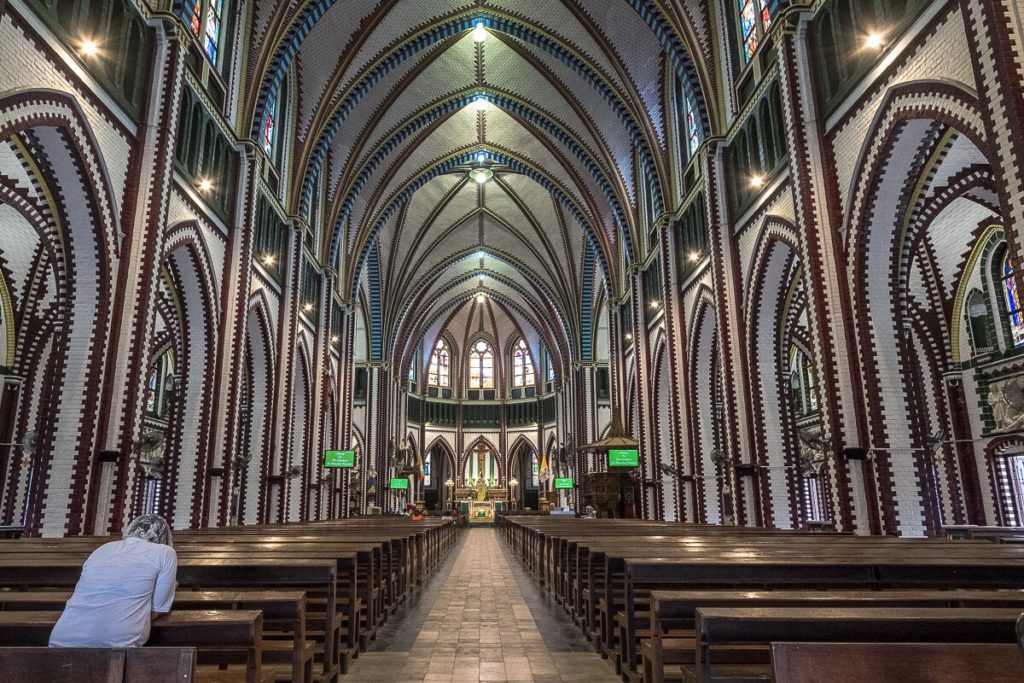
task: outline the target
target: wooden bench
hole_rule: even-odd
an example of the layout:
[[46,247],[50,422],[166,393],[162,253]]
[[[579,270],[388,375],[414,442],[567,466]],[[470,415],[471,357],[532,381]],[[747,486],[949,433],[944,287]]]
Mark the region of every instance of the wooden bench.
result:
[[[652,591],[651,598],[650,637],[641,640],[642,663],[642,680],[648,683],[662,683],[666,678],[666,666],[675,666],[674,678],[682,678],[681,667],[695,663],[695,625],[696,611],[701,608],[808,607],[880,607],[903,608],[909,607],[1014,608],[1024,609],[1024,591],[796,591],[790,590],[752,591],[711,590],[707,591]],[[741,659],[747,654],[740,648],[734,658]]]
[[1024,679],[1024,667],[1013,645],[996,644],[928,643],[834,643],[773,643],[771,652],[772,680],[781,683],[797,681],[827,681],[831,683],[881,683],[982,681],[986,683],[1018,683]]
[[189,683],[196,680],[195,650],[191,648],[162,648],[158,647],[109,649],[26,647],[0,647],[0,679],[13,682],[44,681],[48,683]]
[[[263,614],[262,653],[264,670],[277,671],[281,663],[286,664],[288,679],[294,682],[312,683],[314,643],[306,639],[306,623],[305,594],[301,592],[267,592],[247,591],[195,592],[178,590],[173,605],[173,610],[258,610]],[[61,611],[72,594],[66,591],[23,592],[0,591],[0,611]],[[288,635],[287,640],[280,639],[282,635]]]
[[[699,683],[735,681],[767,680],[770,676],[768,645],[773,642],[954,643],[1016,643],[1014,625],[1021,612],[1016,609],[954,609],[816,608],[699,608],[696,613],[697,659],[692,675]],[[764,663],[723,668],[713,666],[715,648],[723,645],[760,645],[765,647]]]
[[[200,664],[207,658],[219,663],[219,654],[244,653],[245,668],[242,674],[246,683],[265,683],[261,667],[261,648],[262,614],[257,611],[211,611],[202,612],[182,611],[172,612],[152,623],[148,644],[157,647],[195,647]],[[45,647],[54,626],[60,616],[60,612],[10,611],[0,613],[0,642],[6,646],[27,647]]]

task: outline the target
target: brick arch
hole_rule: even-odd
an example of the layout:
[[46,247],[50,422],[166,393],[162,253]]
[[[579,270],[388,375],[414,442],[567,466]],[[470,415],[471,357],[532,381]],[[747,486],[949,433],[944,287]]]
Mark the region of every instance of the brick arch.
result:
[[[0,98],[0,140],[17,139],[24,159],[32,161],[35,186],[54,209],[37,212],[36,220],[30,220],[56,258],[51,263],[58,268],[59,307],[52,317],[53,335],[35,331],[34,349],[52,348],[40,369],[40,381],[33,400],[25,402],[16,422],[15,439],[23,437],[27,431],[35,431],[39,438],[32,475],[24,506],[26,536],[80,534],[84,527],[90,482],[99,475],[93,456],[101,438],[103,402],[87,398],[103,390],[104,372],[110,350],[114,280],[108,274],[116,272],[119,244],[117,234],[119,221],[113,192],[99,146],[80,104],[69,94],[42,89],[14,92]],[[29,426],[29,402],[40,409]],[[70,364],[71,355],[88,358],[85,364]],[[51,477],[65,482],[50,490]]]
[[460,474],[457,464],[459,460],[455,453],[454,449],[448,440],[442,435],[437,435],[429,444],[424,451],[424,453],[430,452],[439,453],[444,457],[448,465],[446,469],[447,473],[454,481],[458,482]]
[[196,224],[184,223],[173,227],[168,233],[167,247],[161,259],[161,269],[166,273],[169,285],[167,305],[172,313],[171,323],[175,328],[178,350],[176,368],[178,387],[168,434],[166,484],[168,491],[173,493],[166,502],[165,512],[176,528],[199,527],[204,524],[204,508],[206,496],[216,492],[206,490],[207,472],[213,466],[214,456],[209,442],[201,437],[210,433],[214,407],[210,389],[214,380],[218,311],[212,264]]
[[787,307],[801,277],[799,251],[790,225],[781,219],[771,217],[766,220],[761,232],[746,290],[745,308],[747,365],[752,369],[750,380],[750,413],[754,419],[754,443],[759,467],[758,488],[762,520],[765,526],[777,526],[788,528],[795,526],[793,501],[799,497],[793,475],[798,454],[794,425],[785,391],[785,345]]
[[[1018,453],[1024,453],[1024,436],[1018,434],[996,437],[987,444],[984,451],[989,473],[990,488],[995,509],[995,524],[1001,526],[1008,526],[1015,521],[1018,526],[1024,516],[1024,510],[1017,510],[1013,500],[1007,500],[1005,495],[1005,478],[1007,474],[1001,466],[1000,460],[1012,454],[1005,452],[1011,448],[1018,449]],[[1016,517],[1016,521],[1012,519],[1011,515]]]
[[[921,201],[921,181],[941,159],[948,129],[967,137],[985,158],[991,158],[974,96],[953,83],[914,82],[889,90],[868,134],[858,165],[845,224],[851,297],[858,353],[865,383],[880,389],[880,399],[864,401],[863,409],[867,417],[867,445],[875,449],[867,475],[874,478],[867,488],[877,490],[879,508],[884,533],[920,533],[935,523],[920,484],[928,466],[924,449],[930,408],[912,368],[914,363],[927,362],[932,373],[940,375],[947,364],[948,343],[938,345],[938,358],[916,359],[912,335],[904,326],[912,326],[909,268],[922,248],[913,234],[921,231],[920,224],[913,225],[907,241],[905,228],[916,214],[925,218],[925,226],[935,217]],[[938,419],[948,423],[948,413]],[[941,300],[933,306],[942,309]]]
[[[266,521],[269,508],[267,498],[267,477],[271,475],[272,459],[268,454],[273,422],[270,408],[273,404],[273,396],[277,390],[274,333],[271,313],[265,294],[261,289],[249,297],[245,328],[246,332],[245,349],[249,374],[244,380],[249,386],[249,410],[243,447],[249,451],[242,454],[251,457],[244,474],[244,483],[240,492],[244,521]],[[260,402],[260,382],[264,384],[263,393],[266,397]]]
[[688,345],[690,356],[688,364],[690,394],[686,402],[690,426],[689,443],[690,469],[695,479],[694,521],[704,523],[721,521],[722,511],[720,506],[721,484],[717,467],[712,458],[713,452],[721,448],[724,441],[720,432],[722,425],[715,414],[715,388],[719,381],[720,366],[716,363],[720,343],[717,326],[718,316],[713,295],[709,288],[702,287],[689,320]]
[[474,439],[465,450],[460,457],[457,473],[460,478],[463,476],[468,459],[478,444],[484,444],[493,452],[498,469],[500,479],[507,479],[507,465],[505,456],[500,451],[487,437],[481,435]]
[[[315,420],[313,359],[305,335],[299,334],[296,344],[290,383],[291,392],[288,399],[288,417],[289,429],[286,453],[282,469],[285,473],[290,467],[297,466],[301,468],[300,477],[295,479],[287,478],[283,489],[287,489],[286,501],[282,508],[287,522],[307,519],[309,485],[318,467],[317,461],[310,459],[310,447],[313,440],[313,427]],[[303,408],[302,416],[299,420],[297,409],[299,399]]]

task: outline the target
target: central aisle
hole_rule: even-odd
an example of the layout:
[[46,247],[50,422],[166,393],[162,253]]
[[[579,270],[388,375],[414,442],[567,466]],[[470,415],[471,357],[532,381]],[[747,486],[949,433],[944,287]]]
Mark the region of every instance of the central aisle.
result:
[[548,683],[618,681],[609,664],[597,655],[560,609],[549,604],[505,547],[493,528],[467,529],[459,546],[411,604],[392,617],[374,644],[354,662],[342,680],[394,682],[415,681],[496,681]]

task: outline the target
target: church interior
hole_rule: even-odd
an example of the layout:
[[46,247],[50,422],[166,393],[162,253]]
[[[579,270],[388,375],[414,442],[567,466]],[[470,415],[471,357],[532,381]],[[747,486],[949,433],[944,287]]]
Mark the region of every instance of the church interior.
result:
[[[11,681],[536,681],[1024,681],[1024,236],[1024,57],[1024,4],[1013,0],[0,0],[0,674]],[[170,612],[147,593],[140,645],[45,646],[85,593],[104,548],[141,539],[176,558]],[[138,530],[138,519],[166,523],[166,542]],[[111,620],[92,611],[97,634]]]

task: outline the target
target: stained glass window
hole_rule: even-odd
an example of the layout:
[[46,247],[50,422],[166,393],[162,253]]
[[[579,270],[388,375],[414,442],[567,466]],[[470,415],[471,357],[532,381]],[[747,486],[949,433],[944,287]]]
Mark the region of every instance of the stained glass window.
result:
[[426,487],[430,487],[432,483],[431,475],[432,463],[432,451],[428,451],[424,457],[423,464],[423,485]]
[[773,18],[765,0],[737,0],[738,4],[741,42],[745,60],[749,62],[757,50],[762,36],[770,29]]
[[553,382],[555,378],[555,371],[554,366],[553,359],[549,355],[548,359],[547,372],[547,382]]
[[277,103],[275,99],[268,101],[263,123],[262,138],[261,143],[264,151],[268,156],[272,157],[274,149],[275,124]]
[[525,340],[520,339],[517,344],[513,356],[513,386],[518,387],[533,386],[535,383],[535,373],[533,364]]
[[469,389],[494,389],[494,357],[490,344],[480,339],[473,347],[469,359]]
[[676,106],[681,153],[688,158],[692,157],[704,139],[703,128],[695,93],[689,79],[682,78],[677,81],[676,88]]
[[180,7],[179,14],[184,22],[195,36],[200,36],[201,19],[202,15],[202,0],[182,0]]
[[450,386],[450,354],[445,341],[441,338],[437,343],[432,353],[428,370],[428,384],[431,386],[446,387]]
[[1003,264],[1003,279],[1005,295],[1013,345],[1017,347],[1024,345],[1024,313],[1021,309],[1021,303],[1015,278],[1013,276],[1013,270],[1007,257]]
[[216,65],[218,57],[221,29],[223,5],[223,0],[211,0],[206,16],[205,41],[204,39],[206,55],[212,63]]
[[415,363],[411,363],[409,368],[408,377],[408,381],[412,382],[416,382],[416,376]]
[[532,487],[539,487],[539,461],[537,452],[533,452],[531,455],[531,483]]
[[145,409],[148,414],[156,414],[157,404],[157,395],[158,369],[155,365],[150,372],[146,387]]

